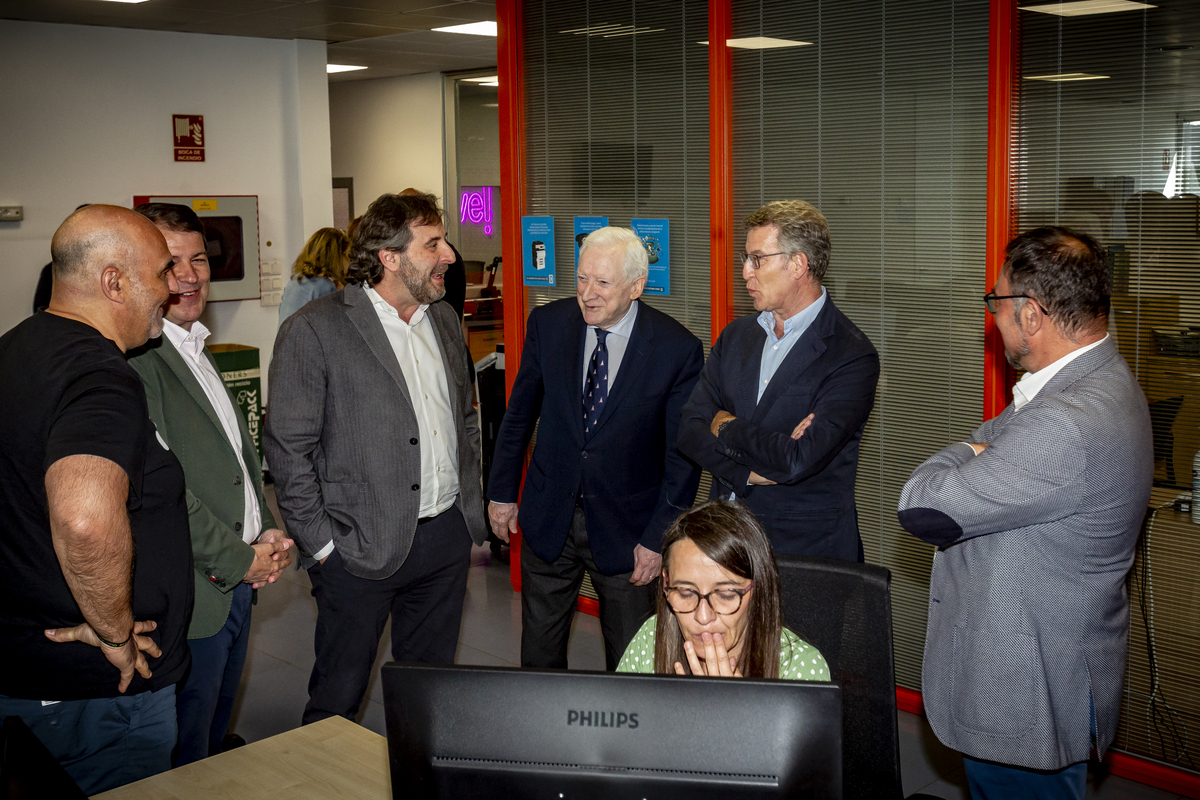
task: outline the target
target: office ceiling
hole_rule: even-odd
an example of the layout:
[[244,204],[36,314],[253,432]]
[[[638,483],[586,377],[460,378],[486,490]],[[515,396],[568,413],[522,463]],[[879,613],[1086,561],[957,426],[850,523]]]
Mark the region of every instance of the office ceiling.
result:
[[330,81],[349,81],[430,72],[442,72],[491,67],[497,65],[495,37],[433,32],[432,28],[496,19],[494,0],[150,0],[138,4],[95,0],[3,0],[0,4],[0,18],[18,20],[283,39],[310,39],[327,41],[329,63],[364,65],[369,69],[330,75]]

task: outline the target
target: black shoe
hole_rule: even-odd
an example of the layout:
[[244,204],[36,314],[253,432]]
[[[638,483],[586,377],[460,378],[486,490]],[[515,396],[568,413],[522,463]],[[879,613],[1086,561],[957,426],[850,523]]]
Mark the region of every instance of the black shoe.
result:
[[223,738],[221,745],[221,752],[226,752],[247,745],[245,739],[236,733],[228,733]]

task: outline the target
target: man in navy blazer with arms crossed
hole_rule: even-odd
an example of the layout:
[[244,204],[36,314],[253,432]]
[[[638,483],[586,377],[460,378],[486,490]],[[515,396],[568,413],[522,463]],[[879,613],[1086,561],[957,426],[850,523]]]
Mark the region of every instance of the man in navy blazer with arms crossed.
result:
[[[693,502],[700,472],[675,450],[681,412],[704,361],[701,342],[675,320],[638,301],[646,281],[649,260],[642,242],[631,230],[611,227],[591,232],[581,247],[577,269],[577,298],[555,301],[530,312],[521,364],[498,436],[489,483],[489,516],[495,533],[506,541],[519,520],[524,539],[522,550],[522,666],[566,668],[570,625],[585,568],[598,594],[608,670],[614,670],[628,642],[655,608],[662,536],[671,522]],[[524,453],[539,418],[538,435],[518,509],[517,500]]]
[[873,344],[831,301],[821,283],[830,260],[829,225],[819,210],[802,200],[771,202],[746,218],[746,252],[741,254],[742,275],[758,313],[736,319],[722,331],[683,415],[678,448],[714,476],[712,497],[733,497],[753,511],[767,531],[775,552],[862,561],[854,493],[860,439],[873,406],[880,362]]

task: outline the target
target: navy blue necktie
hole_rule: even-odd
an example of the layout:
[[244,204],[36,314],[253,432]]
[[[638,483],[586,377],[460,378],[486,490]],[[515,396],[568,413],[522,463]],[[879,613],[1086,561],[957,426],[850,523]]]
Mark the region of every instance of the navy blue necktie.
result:
[[603,411],[608,391],[608,354],[605,341],[608,331],[596,328],[597,342],[590,361],[583,398],[584,435],[589,437],[594,430],[597,421]]

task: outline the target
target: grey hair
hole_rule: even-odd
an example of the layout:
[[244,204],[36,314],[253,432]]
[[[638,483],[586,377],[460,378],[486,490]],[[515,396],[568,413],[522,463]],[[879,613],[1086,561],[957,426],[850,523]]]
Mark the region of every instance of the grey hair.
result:
[[587,235],[580,247],[580,261],[586,251],[592,248],[624,247],[623,273],[627,284],[648,275],[648,255],[643,241],[632,229],[612,226],[608,226],[593,231]]
[[770,202],[746,217],[745,225],[748,230],[767,225],[775,225],[779,231],[778,240],[781,249],[790,256],[802,252],[807,256],[809,273],[813,280],[818,283],[823,280],[829,263],[831,247],[828,223],[823,214],[814,206],[802,200],[783,200]]

